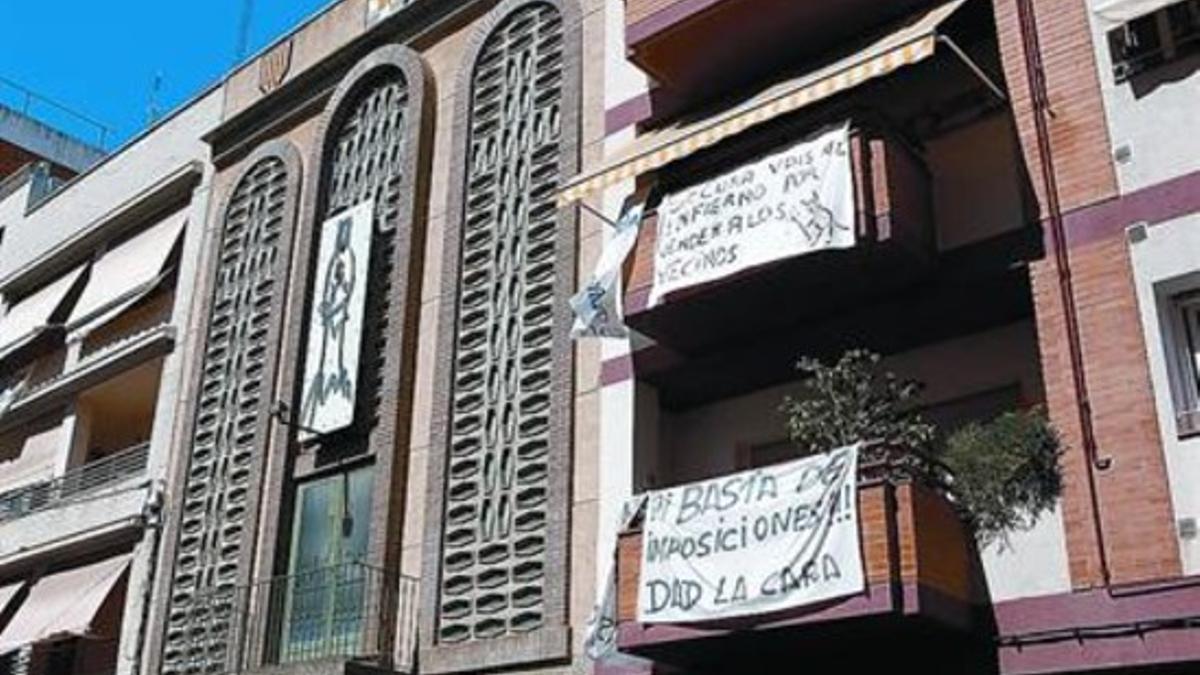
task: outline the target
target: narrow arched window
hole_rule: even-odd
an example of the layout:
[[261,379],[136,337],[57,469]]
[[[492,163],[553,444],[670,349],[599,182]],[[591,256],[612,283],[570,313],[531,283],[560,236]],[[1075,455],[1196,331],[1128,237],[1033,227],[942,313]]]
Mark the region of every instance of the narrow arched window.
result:
[[254,153],[222,208],[210,277],[200,366],[192,418],[192,435],[174,529],[173,553],[161,672],[168,674],[220,672],[232,662],[241,599],[238,588],[252,555],[257,499],[276,369],[283,303],[286,293],[299,173],[299,159],[291,146],[275,141]]
[[[430,498],[437,529],[428,541],[438,564],[437,587],[426,596],[436,609],[425,647],[453,649],[484,641],[562,629],[565,622],[567,510],[570,465],[571,353],[565,303],[574,274],[574,219],[556,207],[556,192],[576,162],[577,56],[570,18],[560,2],[516,2],[509,0],[485,19],[460,88],[458,179],[450,210],[447,267],[453,270],[453,296],[443,300],[441,356],[444,426],[434,427],[436,476],[442,483]],[[563,657],[545,652],[536,639],[525,642],[531,648],[477,653],[489,663]]]

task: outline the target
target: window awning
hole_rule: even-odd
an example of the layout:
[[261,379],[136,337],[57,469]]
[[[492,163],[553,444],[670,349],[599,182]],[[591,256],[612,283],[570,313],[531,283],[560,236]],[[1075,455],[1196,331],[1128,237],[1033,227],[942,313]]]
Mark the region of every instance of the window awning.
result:
[[50,323],[64,311],[61,306],[82,275],[85,266],[81,265],[46,286],[18,301],[9,310],[0,320],[0,352]]
[[597,170],[586,172],[568,181],[559,194],[559,205],[565,206],[619,182],[661,167],[758,125],[845,91],[871,79],[885,76],[905,66],[920,62],[934,54],[937,41],[937,28],[968,0],[953,0],[911,18],[895,29],[855,52],[815,70],[776,84],[748,98],[737,102],[699,120],[690,120],[642,134],[628,147]]
[[28,424],[22,431],[25,435],[19,454],[14,458],[0,458],[0,491],[7,491],[51,478],[53,474],[59,452],[63,444],[63,428],[61,424]]
[[181,211],[169,217],[104,253],[93,265],[89,281],[66,323],[73,330],[84,324],[97,325],[115,316],[143,297],[157,285],[166,269],[169,257],[185,226],[186,212]]
[[1175,3],[1180,0],[1108,0],[1099,4],[1093,11],[1108,30],[1152,13]]
[[85,566],[71,569],[45,576],[33,585],[26,599],[0,634],[0,654],[7,653],[24,645],[62,636],[87,636],[95,618],[128,566],[130,555],[124,554]]

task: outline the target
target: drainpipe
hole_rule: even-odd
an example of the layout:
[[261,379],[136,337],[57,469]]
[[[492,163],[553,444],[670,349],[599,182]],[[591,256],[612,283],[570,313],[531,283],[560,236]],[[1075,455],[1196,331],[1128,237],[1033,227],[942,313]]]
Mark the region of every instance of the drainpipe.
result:
[[151,494],[143,508],[142,521],[149,537],[150,555],[151,564],[149,566],[140,609],[139,626],[130,672],[134,675],[141,675],[143,664],[143,654],[147,646],[147,636],[150,630],[149,623],[154,590],[156,582],[162,532],[162,523],[165,494],[165,489],[161,480],[156,480],[151,485]]
[[1037,24],[1032,0],[1016,0],[1027,76],[1032,101],[1040,168],[1053,244],[1079,423],[1092,513],[1092,522],[1097,544],[1099,565],[1105,589],[1112,585],[1095,471],[1109,469],[1111,459],[1099,457],[1091,411],[1069,255],[1054,165],[1053,150],[1049,132],[1049,119],[1053,114],[1050,108]]

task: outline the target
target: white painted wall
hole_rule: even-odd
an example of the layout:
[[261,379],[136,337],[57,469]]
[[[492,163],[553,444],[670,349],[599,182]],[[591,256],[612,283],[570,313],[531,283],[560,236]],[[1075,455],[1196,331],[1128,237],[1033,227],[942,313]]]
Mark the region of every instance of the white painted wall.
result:
[[5,223],[5,240],[0,252],[0,279],[5,277],[65,241],[120,205],[192,161],[206,161],[209,147],[199,138],[220,120],[223,97],[218,89],[199,99],[68,184],[56,195],[22,218]]
[[[1197,112],[1200,108],[1200,55],[1193,55],[1162,67],[1152,76],[1161,79],[1159,86],[1139,96],[1131,82],[1117,84],[1113,76],[1112,61],[1107,42],[1107,27],[1093,12],[1089,12],[1097,67],[1113,150],[1127,145],[1133,154],[1129,162],[1115,163],[1121,193],[1129,193],[1200,169],[1200,134],[1194,133]],[[1108,0],[1087,0],[1090,8],[1094,10]]]
[[[1132,265],[1153,390],[1176,519],[1200,517],[1200,437],[1180,438],[1177,432],[1171,376],[1172,360],[1169,350],[1169,331],[1165,329],[1166,312],[1170,297],[1185,290],[1200,289],[1200,214],[1193,214],[1172,221],[1156,224],[1146,229],[1147,239],[1130,245]],[[1183,574],[1188,575],[1200,573],[1200,539],[1179,541]]]
[[980,552],[991,601],[995,603],[1027,597],[1070,592],[1071,586],[1064,528],[1061,509],[1057,508],[1052,512],[1044,515],[1028,530],[1010,533],[1004,539],[996,541]]
[[[982,333],[962,337],[892,356],[883,365],[900,376],[924,382],[923,404],[934,405],[1016,384],[1021,387],[1021,400],[1037,403],[1044,398],[1035,331],[1031,322],[1025,321]],[[736,470],[738,447],[779,441],[786,438],[785,421],[778,408],[786,395],[796,389],[794,384],[770,388],[678,413],[662,413],[664,432],[670,436],[665,451],[670,463],[670,475],[662,477],[670,484],[700,480]]]

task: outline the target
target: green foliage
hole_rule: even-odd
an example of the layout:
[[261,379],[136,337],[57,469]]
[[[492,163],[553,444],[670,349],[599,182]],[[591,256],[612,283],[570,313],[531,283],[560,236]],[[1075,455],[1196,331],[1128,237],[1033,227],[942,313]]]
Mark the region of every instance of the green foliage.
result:
[[1060,469],[1061,441],[1042,410],[1003,413],[990,422],[970,424],[949,436],[940,458],[954,473],[952,493],[974,526],[978,538],[985,544],[1012,531],[1031,527],[1043,513],[1053,508],[1063,488]]
[[1028,527],[1054,505],[1063,488],[1060,469],[1061,441],[1042,411],[1008,412],[987,423],[972,423],[950,434],[941,444],[938,429],[914,411],[921,388],[920,383],[902,380],[881,368],[879,355],[863,350],[852,350],[830,365],[811,358],[800,359],[797,367],[804,377],[800,396],[786,398],[782,406],[790,438],[805,456],[859,442],[878,442],[906,449],[941,461],[954,474],[947,489],[983,545],[1011,531]]
[[880,371],[880,356],[864,350],[846,352],[835,364],[827,365],[816,359],[802,358],[796,366],[804,377],[801,396],[786,398],[781,410],[786,415],[789,436],[805,456],[863,441],[880,441],[903,447],[927,449],[937,435],[935,427],[909,411],[919,395],[921,387],[917,382],[899,380],[893,373]]

